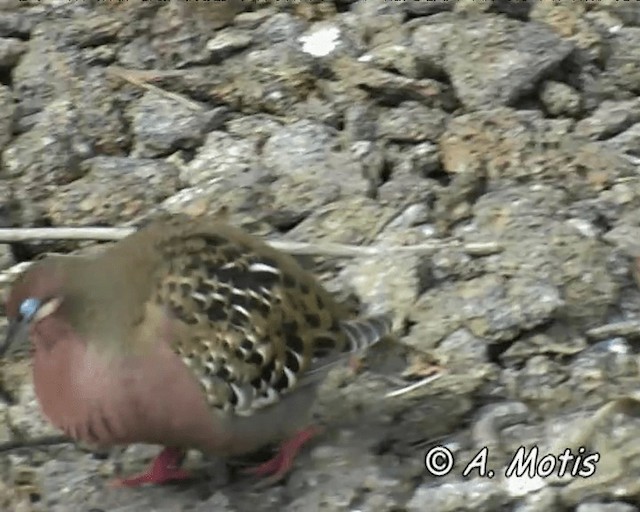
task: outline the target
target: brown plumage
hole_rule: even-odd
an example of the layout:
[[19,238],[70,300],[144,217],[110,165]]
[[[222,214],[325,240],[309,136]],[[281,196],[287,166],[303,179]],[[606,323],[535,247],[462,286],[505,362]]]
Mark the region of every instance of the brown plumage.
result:
[[128,486],[187,477],[178,467],[183,449],[192,448],[224,456],[245,454],[270,443],[287,439],[279,455],[257,472],[283,475],[289,468],[294,454],[313,433],[306,425],[317,385],[336,361],[377,341],[390,330],[390,320],[385,316],[351,320],[318,282],[293,259],[243,231],[211,218],[195,219],[184,216],[172,216],[154,222],[96,256],[50,256],[33,264],[14,284],[5,305],[11,328],[4,347],[30,334],[34,347],[34,384],[42,410],[52,423],[77,440],[102,445],[118,445],[139,442],[168,446],[145,475],[121,481]]

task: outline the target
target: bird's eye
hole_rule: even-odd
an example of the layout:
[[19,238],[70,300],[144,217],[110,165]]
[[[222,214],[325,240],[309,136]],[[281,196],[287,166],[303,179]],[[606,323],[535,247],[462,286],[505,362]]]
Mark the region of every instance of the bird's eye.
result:
[[21,319],[29,321],[35,314],[38,310],[41,305],[41,301],[35,298],[30,297],[24,300],[20,305],[19,310],[19,314]]

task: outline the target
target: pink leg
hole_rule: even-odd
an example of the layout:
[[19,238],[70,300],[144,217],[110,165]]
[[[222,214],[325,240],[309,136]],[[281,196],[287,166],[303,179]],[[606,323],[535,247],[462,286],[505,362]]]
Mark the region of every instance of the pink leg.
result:
[[258,466],[247,469],[246,472],[260,477],[265,477],[270,475],[269,481],[275,482],[281,479],[289,472],[292,467],[294,459],[304,445],[314,437],[322,432],[322,428],[317,426],[311,426],[299,432],[292,438],[282,443],[277,454],[273,458]]
[[146,484],[163,484],[172,481],[189,479],[192,475],[187,471],[180,468],[184,455],[184,451],[178,448],[166,447],[161,452],[153,461],[147,471],[131,477],[115,479],[108,484],[112,487],[135,487]]

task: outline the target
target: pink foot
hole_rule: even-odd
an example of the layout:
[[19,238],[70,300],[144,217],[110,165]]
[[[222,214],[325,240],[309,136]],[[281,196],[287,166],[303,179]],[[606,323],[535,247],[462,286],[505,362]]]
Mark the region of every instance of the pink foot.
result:
[[261,477],[270,476],[269,481],[275,482],[283,478],[291,469],[296,456],[304,445],[314,437],[322,432],[323,428],[316,426],[311,426],[299,432],[292,438],[282,443],[277,454],[271,459],[255,467],[250,468],[244,471],[250,474]]
[[176,448],[171,448],[167,447],[154,459],[147,471],[131,477],[114,479],[109,484],[110,487],[135,487],[147,484],[162,484],[173,481],[189,479],[192,477],[191,473],[180,468],[184,455],[184,451]]

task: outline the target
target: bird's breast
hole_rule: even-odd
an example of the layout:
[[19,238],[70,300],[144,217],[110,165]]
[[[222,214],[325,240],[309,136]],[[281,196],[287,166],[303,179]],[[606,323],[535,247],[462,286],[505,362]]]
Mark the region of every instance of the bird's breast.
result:
[[51,319],[47,324],[43,322],[33,334],[35,347],[33,368],[35,391],[43,412],[54,425],[76,440],[105,446],[134,443],[160,444],[203,449],[214,452],[227,441],[207,405],[203,393],[187,368],[166,344],[159,342],[141,355],[120,355],[108,354],[83,341],[71,330]]

